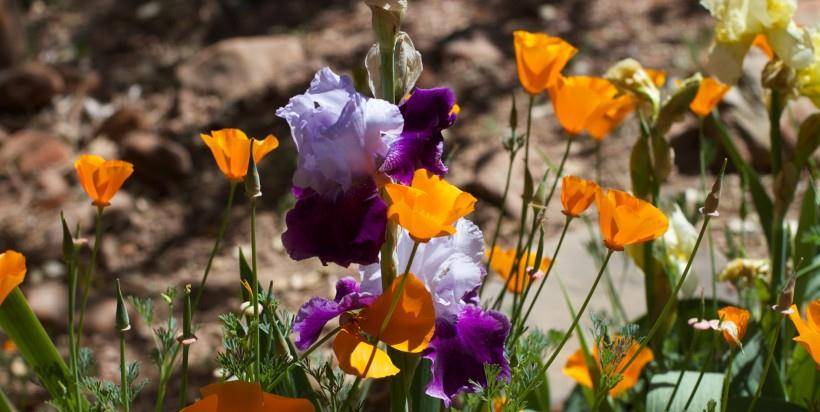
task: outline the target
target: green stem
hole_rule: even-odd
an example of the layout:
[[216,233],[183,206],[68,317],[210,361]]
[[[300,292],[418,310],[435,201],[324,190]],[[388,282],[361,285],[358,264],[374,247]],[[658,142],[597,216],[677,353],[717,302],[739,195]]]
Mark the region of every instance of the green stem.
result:
[[686,411],[690,405],[693,400],[699,386],[705,373],[708,362],[714,355],[715,351],[715,344],[710,349],[710,350],[706,358],[700,368],[698,377],[696,381],[684,407],[684,411]]
[[69,294],[68,299],[68,323],[69,345],[69,365],[73,380],[73,389],[72,394],[75,403],[81,411],[81,394],[79,374],[78,355],[78,344],[75,331],[75,318],[77,286],[77,279],[76,248],[74,248],[71,255],[67,257],[66,265],[67,264]]
[[571,146],[574,139],[572,136],[567,136],[567,143],[555,177],[553,184],[544,204],[544,208],[548,207],[555,191],[558,183],[561,179],[565,164],[566,161],[570,152]]
[[732,372],[734,360],[736,355],[738,351],[732,348],[728,361],[727,370],[725,374],[724,379],[721,400],[721,412],[726,412],[728,405],[729,388],[732,376]]
[[711,218],[707,213],[704,218],[700,231],[683,273],[663,308],[659,316],[654,323],[646,337],[641,340],[641,344],[637,351],[632,356],[626,364],[617,372],[622,374],[634,361],[655,335],[671,311],[674,302],[690,270],[700,244],[701,243]]
[[395,88],[395,61],[394,57],[395,43],[395,39],[392,47],[380,47],[381,80],[383,99],[391,103],[396,103]]
[[188,404],[187,392],[189,357],[189,347],[191,343],[185,340],[189,339],[193,339],[192,327],[191,322],[192,315],[190,295],[190,284],[185,289],[183,316],[183,333],[179,343],[182,347],[181,383],[180,386],[180,411]]
[[[763,371],[760,377],[758,386],[755,392],[755,394],[746,412],[753,412],[760,397],[774,356],[776,344],[779,337],[781,328],[783,323],[782,319],[778,318],[777,325],[773,331],[771,336]],[[775,315],[779,317],[779,314]]]
[[200,302],[212,265],[213,260],[217,253],[225,232],[229,220],[235,192],[236,191],[237,183],[231,182],[227,203],[223,212],[222,220],[220,224],[215,242],[211,251],[193,303],[192,309],[192,313],[195,313]]
[[260,381],[261,363],[261,346],[260,341],[258,297],[258,277],[257,258],[256,235],[256,198],[250,199],[251,217],[251,244],[252,266],[252,282],[251,304],[253,308],[253,327],[252,331],[254,351],[254,375],[257,382]]
[[313,352],[333,337],[341,330],[341,326],[338,326],[315,343],[299,356],[297,360],[289,364],[286,369],[279,373],[276,378],[275,377],[270,386],[274,389],[292,368],[303,361]]
[[0,389],[0,412],[18,412],[11,401],[3,391],[4,390]]
[[[589,303],[594,292],[603,275],[605,269],[614,251],[609,249],[599,271],[582,305],[573,320],[570,327],[560,343],[553,352],[549,359],[541,368],[535,376],[539,376],[545,373],[557,357],[559,353],[570,338],[574,330],[578,324]],[[522,396],[526,396],[533,388],[528,388]]]
[[694,335],[691,340],[682,365],[681,370],[673,390],[672,394],[671,394],[664,410],[669,412],[674,399],[679,389],[685,373],[685,369],[691,360],[695,347],[696,339],[698,335]]
[[780,96],[780,92],[772,88],[771,93],[770,118],[770,141],[772,161],[772,175],[776,176],[780,173],[782,166],[782,137],[780,125],[783,108],[782,102]]
[[527,119],[525,141],[524,163],[525,167],[525,173],[529,172],[529,162],[530,142],[532,119],[532,110],[534,105],[535,95],[530,94],[528,100]]
[[121,399],[120,400],[122,406],[126,412],[130,412],[130,398],[128,393],[129,387],[127,376],[127,370],[125,356],[125,331],[119,331],[120,366],[120,384],[121,388],[120,395]]
[[83,330],[85,314],[91,283],[95,274],[97,258],[101,244],[102,230],[102,215],[104,207],[98,205],[95,223],[95,239],[90,262],[88,267],[84,274],[81,299],[80,311],[77,332],[77,346],[81,348],[81,342],[83,335]]
[[[516,151],[511,151],[507,170],[506,174],[505,185],[502,197],[500,211],[496,221],[493,235],[490,247],[490,251],[486,265],[487,272],[489,272],[492,260],[494,256],[495,248],[500,231],[500,227],[502,222],[507,198],[508,196],[511,179],[511,175],[515,157]],[[480,288],[480,296],[487,282],[483,282]]]

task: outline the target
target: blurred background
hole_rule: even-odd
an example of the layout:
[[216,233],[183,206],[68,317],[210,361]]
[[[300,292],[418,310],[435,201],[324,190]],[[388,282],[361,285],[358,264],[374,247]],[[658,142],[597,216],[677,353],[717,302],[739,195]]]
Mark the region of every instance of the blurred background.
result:
[[[15,249],[27,255],[29,271],[22,288],[38,316],[61,348],[65,348],[66,275],[61,261],[59,212],[63,210],[70,225],[79,224],[84,235],[91,238],[94,210],[77,182],[72,165],[77,154],[90,153],[134,162],[136,172],[103,215],[105,235],[89,306],[84,344],[92,348],[101,377],[118,381],[113,280],[119,276],[126,294],[154,298],[167,287],[198,283],[216,232],[228,186],[197,134],[225,127],[237,127],[258,138],[273,132],[283,144],[260,165],[264,193],[259,219],[261,282],[271,282],[283,305],[293,311],[311,295],[328,295],[336,278],[354,270],[322,265],[317,261],[292,262],[280,242],[284,213],[292,203],[289,189],[296,154],[285,122],[273,115],[293,94],[303,93],[316,70],[329,65],[335,72],[362,76],[364,56],[373,41],[368,8],[359,0],[128,0],[0,1],[0,250]],[[455,91],[462,110],[455,126],[446,132],[446,153],[452,159],[450,180],[480,198],[474,219],[487,231],[500,212],[509,215],[500,242],[512,247],[509,235],[520,206],[521,178],[514,178],[506,207],[500,204],[508,158],[501,148],[501,138],[509,134],[508,121],[512,99],[517,98],[522,126],[526,97],[517,82],[511,32],[520,28],[563,37],[581,49],[565,72],[600,75],[620,58],[635,57],[646,67],[665,70],[670,79],[683,78],[700,69],[711,38],[711,18],[696,0],[410,0],[404,28],[424,57],[424,71],[418,87],[449,86]],[[249,212],[243,197],[238,195],[223,247],[216,259],[199,314],[199,342],[192,347],[192,388],[214,381],[215,356],[220,347],[219,313],[239,310],[238,249],[249,249]],[[766,57],[754,50],[747,60],[747,80],[728,95],[723,110],[746,157],[764,174],[768,171],[767,122],[759,103],[759,74]],[[698,184],[697,120],[692,117],[674,127],[669,137],[675,150],[677,166],[665,194],[683,196]],[[536,176],[561,157],[565,139],[552,115],[552,106],[544,99],[535,102],[533,134]],[[638,131],[632,120],[603,142],[603,184],[629,189],[628,155]],[[11,347],[0,353],[0,384],[24,410],[36,407],[45,394],[27,381],[27,370]],[[580,224],[569,238],[578,240],[561,258],[574,263],[562,274],[573,294],[584,294],[595,267],[582,244],[589,236]],[[136,326],[129,334],[128,358],[142,360],[142,378],[157,378],[148,355],[153,344],[149,327],[132,318]],[[642,278],[627,266],[618,288],[631,316],[643,312]],[[570,318],[558,294],[539,305],[535,327],[566,327]],[[582,137],[571,152],[566,171],[591,178],[594,143]],[[793,122],[813,109],[807,101],[797,101],[784,121],[786,140],[794,141]],[[797,19],[807,24],[820,20],[819,0],[801,0]],[[571,382],[553,367],[555,404],[571,389]],[[727,187],[727,210],[737,206],[740,188],[736,175]],[[551,246],[563,220],[557,209],[547,214]],[[147,409],[156,387],[150,382],[137,403]],[[756,224],[733,219],[720,222],[729,229],[745,224],[754,232]],[[176,405],[176,382],[172,378],[167,405]],[[606,309],[605,299],[592,305]]]

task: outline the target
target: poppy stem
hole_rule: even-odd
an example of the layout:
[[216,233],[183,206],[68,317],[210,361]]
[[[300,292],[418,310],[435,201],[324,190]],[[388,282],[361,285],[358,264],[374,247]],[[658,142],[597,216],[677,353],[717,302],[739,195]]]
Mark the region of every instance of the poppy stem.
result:
[[[596,288],[602,277],[606,267],[614,251],[610,248],[606,255],[599,271],[582,305],[574,318],[572,323],[565,335],[548,360],[541,368],[535,376],[539,376],[546,373],[548,369],[555,360],[559,353],[570,338],[580,319],[587,307]],[[526,391],[526,392],[523,396],[530,392],[531,388]]]
[[270,385],[271,388],[275,388],[280,382],[294,366],[301,362],[305,359],[313,352],[320,347],[339,332],[340,332],[342,327],[338,326],[316,342],[311,346],[304,352],[294,361],[289,364],[284,370],[280,372],[278,376],[274,379]]
[[192,316],[190,294],[190,285],[186,285],[184,292],[183,325],[183,334],[179,343],[182,347],[181,383],[180,386],[180,410],[184,409],[188,402],[187,395],[188,369],[189,359],[189,346],[192,343],[186,340],[193,339],[191,320]]
[[84,273],[83,280],[83,285],[79,317],[77,331],[77,347],[80,348],[83,335],[83,329],[85,314],[91,282],[95,273],[97,257],[98,255],[101,242],[102,232],[102,215],[104,207],[98,205],[95,223],[95,239],[89,266]]
[[[565,223],[558,241],[548,268],[528,308],[520,322],[520,331],[518,336],[523,332],[523,328],[531,313],[535,305],[552,270],[555,265],[558,254],[562,245],[570,223],[574,218],[571,216],[566,216]],[[535,265],[538,265],[537,261]]]
[[260,381],[261,365],[260,323],[258,301],[258,277],[257,258],[256,235],[256,198],[250,198],[251,222],[251,233],[252,277],[251,285],[252,289],[251,298],[251,304],[253,308],[253,327],[252,331],[253,335],[254,359],[254,374],[256,381]]
[[212,266],[213,259],[218,251],[226,229],[229,219],[237,184],[236,182],[231,182],[227,203],[224,210],[222,219],[213,248],[210,254],[199,286],[192,307],[192,313],[195,313],[197,309]]
[[692,338],[689,346],[684,358],[678,378],[664,410],[669,412],[674,399],[679,389],[685,373],[687,365],[688,365],[692,358],[693,352],[694,352],[698,335],[694,334]]
[[[728,361],[727,369],[724,377],[722,393],[721,400],[721,412],[726,412],[727,410],[728,404],[729,388],[732,376],[732,372],[734,360],[738,352],[738,350],[733,347],[729,356]],[[762,387],[763,380],[761,384]]]
[[[706,199],[708,194],[706,180],[706,166],[707,161],[706,154],[706,142],[704,126],[704,118],[700,118],[699,135],[699,155],[700,177],[700,188],[703,199]],[[709,250],[712,296],[712,311],[716,313],[718,309],[717,286],[717,277],[716,262],[713,237],[711,231],[707,231],[707,246]],[[741,227],[745,226],[742,223]]]
[[[710,359],[714,356],[715,350],[716,345],[712,345],[709,352],[700,369],[698,377],[696,381],[684,407],[684,411],[686,411],[690,405],[695,395],[705,373],[706,368]],[[713,341],[717,341],[715,334]]]
[[784,320],[779,318],[777,324],[772,333],[768,347],[767,357],[766,358],[763,371],[760,377],[757,389],[756,388],[755,394],[746,412],[751,412],[755,410],[755,407],[762,393],[762,390],[766,381],[769,369],[772,363],[773,357],[780,332]]
[[125,356],[125,331],[120,330],[119,333],[119,341],[120,359],[119,363],[120,369],[120,400],[122,408],[126,412],[130,412],[130,401],[127,374],[127,370]]
[[532,112],[534,104],[535,95],[530,94],[528,100],[527,119],[525,141],[524,163],[525,167],[525,173],[529,172],[529,162],[530,142],[532,119]]
[[[506,175],[504,191],[503,192],[499,214],[495,224],[494,232],[491,243],[489,256],[486,265],[486,271],[489,272],[492,260],[493,260],[495,249],[500,231],[500,227],[503,219],[506,202],[508,196],[511,179],[512,169],[517,151],[511,151]],[[479,296],[481,296],[487,282],[482,282],[479,292]]]

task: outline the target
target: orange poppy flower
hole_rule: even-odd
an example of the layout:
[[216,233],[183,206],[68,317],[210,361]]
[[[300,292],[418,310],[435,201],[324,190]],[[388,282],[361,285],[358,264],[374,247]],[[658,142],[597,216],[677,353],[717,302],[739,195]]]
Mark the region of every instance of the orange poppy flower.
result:
[[557,37],[553,37],[540,33],[532,33],[520,30],[514,32],[514,42],[518,76],[523,87],[530,95],[537,95],[551,87],[557,82],[561,72],[567,63],[578,50],[565,41]]
[[388,212],[388,218],[404,228],[409,232],[410,237],[419,242],[428,242],[432,237],[446,236],[455,233],[455,229],[453,225],[457,220],[473,211],[477,200],[470,194],[462,191],[455,186],[450,184],[438,176],[424,169],[417,169],[414,175],[411,186],[389,183],[385,187],[391,202]]
[[563,208],[562,213],[567,216],[578,217],[588,208],[595,199],[596,193],[600,190],[598,186],[595,182],[583,179],[573,175],[569,175],[562,178],[562,183],[561,200]]
[[757,34],[754,39],[752,44],[760,49],[770,60],[774,58],[774,52],[769,44],[765,35],[763,34]]
[[718,310],[718,315],[724,339],[729,344],[737,347],[742,346],[741,342],[745,335],[750,317],[750,312],[744,309],[732,306],[728,306]]
[[613,98],[597,116],[590,119],[587,129],[590,135],[597,140],[602,140],[625,120],[627,116],[633,112],[637,103],[635,97],[629,94],[623,94]]
[[80,183],[87,194],[92,200],[92,204],[98,207],[105,207],[109,205],[111,200],[116,194],[123,184],[133,172],[133,164],[120,160],[108,160],[96,155],[81,155],[75,162],[75,169],[78,175]]
[[792,340],[797,342],[810,354],[817,365],[820,366],[820,299],[809,302],[806,313],[806,321],[801,318],[797,306],[792,304],[789,316],[799,335]]
[[[519,275],[512,274],[513,279],[508,279],[512,272],[516,254],[514,249],[505,249],[495,246],[493,253],[493,259],[491,263],[491,268],[501,277],[505,280],[506,287],[510,292],[517,293],[522,293],[526,288],[530,281],[529,270],[535,267],[535,253],[528,252],[523,256],[521,256],[517,271]],[[548,258],[543,258],[538,266],[538,270],[543,273],[547,271],[552,261]],[[489,252],[484,253],[489,257]]]
[[[570,77],[561,77],[549,91],[556,116],[566,132],[575,135],[589,129],[591,125],[600,120],[608,111],[619,107],[614,101],[619,90],[609,81],[603,78],[584,76],[572,76]],[[600,125],[596,127],[596,131],[601,129]]]
[[0,255],[0,305],[6,298],[24,279],[26,272],[26,266],[25,257],[18,252],[12,250],[8,250]]
[[249,139],[244,132],[238,129],[223,129],[212,131],[210,135],[200,133],[200,136],[211,151],[219,168],[228,179],[236,182],[244,180],[248,167],[252,145],[253,156],[254,162],[258,164],[266,155],[278,147],[279,143],[275,136],[269,135],[263,140]]
[[606,246],[610,249],[616,251],[622,251],[625,246],[653,240],[663,235],[668,227],[668,218],[657,208],[650,203],[637,198],[626,192],[611,189],[606,191],[599,189],[596,193],[596,203],[599,213],[599,226]]
[[236,411],[259,412],[311,412],[315,410],[312,404],[306,399],[290,398],[263,392],[260,384],[241,381],[232,381],[204,386],[200,391],[204,398],[181,410],[185,412],[231,412]]
[[690,109],[698,116],[703,117],[708,116],[729,90],[731,86],[723,83],[712,77],[707,77],[701,81],[696,95],[690,104]]
[[[389,292],[381,295],[369,306],[363,309],[356,318],[346,324],[334,340],[333,348],[342,370],[349,374],[365,378],[379,378],[395,375],[399,370],[391,361],[386,352],[365,341],[362,331],[400,351],[411,353],[419,353],[428,347],[435,330],[435,312],[432,297],[422,281],[409,273],[393,314],[383,332],[379,334],[382,324],[387,317],[392,301],[398,292],[401,276],[394,281]],[[368,370],[367,365],[372,355],[373,359]]]
[[[623,373],[622,378],[617,385],[610,389],[609,394],[612,397],[616,397],[636,385],[643,368],[655,358],[650,348],[644,348],[633,362]],[[589,388],[593,387],[592,378],[584,357],[583,351],[580,349],[569,357],[562,371],[567,376],[571,378],[581,385]],[[626,363],[633,356],[640,346],[636,341],[632,345],[626,355],[623,356],[616,368],[606,368],[612,372],[621,370]],[[595,347],[592,354],[596,364],[600,367],[600,358],[597,347]]]

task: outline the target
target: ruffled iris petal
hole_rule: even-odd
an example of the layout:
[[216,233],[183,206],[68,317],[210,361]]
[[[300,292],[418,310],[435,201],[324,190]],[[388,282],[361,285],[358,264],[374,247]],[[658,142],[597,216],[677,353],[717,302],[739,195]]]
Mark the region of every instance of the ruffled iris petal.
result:
[[292,259],[301,260],[317,256],[324,264],[332,262],[345,267],[352,263],[369,264],[377,261],[379,249],[384,240],[387,206],[379,196],[374,181],[367,179],[336,196],[323,196],[310,189],[301,190],[294,208],[287,213],[286,219],[287,229],[282,236],[283,245]]
[[299,310],[294,321],[293,330],[296,335],[295,344],[297,348],[304,351],[316,342],[323,328],[327,322],[347,311],[362,308],[370,305],[376,297],[369,294],[360,294],[358,285],[354,279],[348,277],[340,279],[337,283],[335,300],[331,300],[315,297],[306,302]]
[[448,408],[452,398],[461,392],[472,389],[471,380],[486,386],[484,364],[495,364],[501,367],[499,378],[506,379],[510,373],[508,362],[504,355],[504,343],[510,330],[510,322],[503,314],[493,311],[484,311],[478,306],[466,306],[454,321],[443,318],[437,320],[435,335],[425,356],[432,361],[432,378],[426,389],[428,395],[442,399]]

